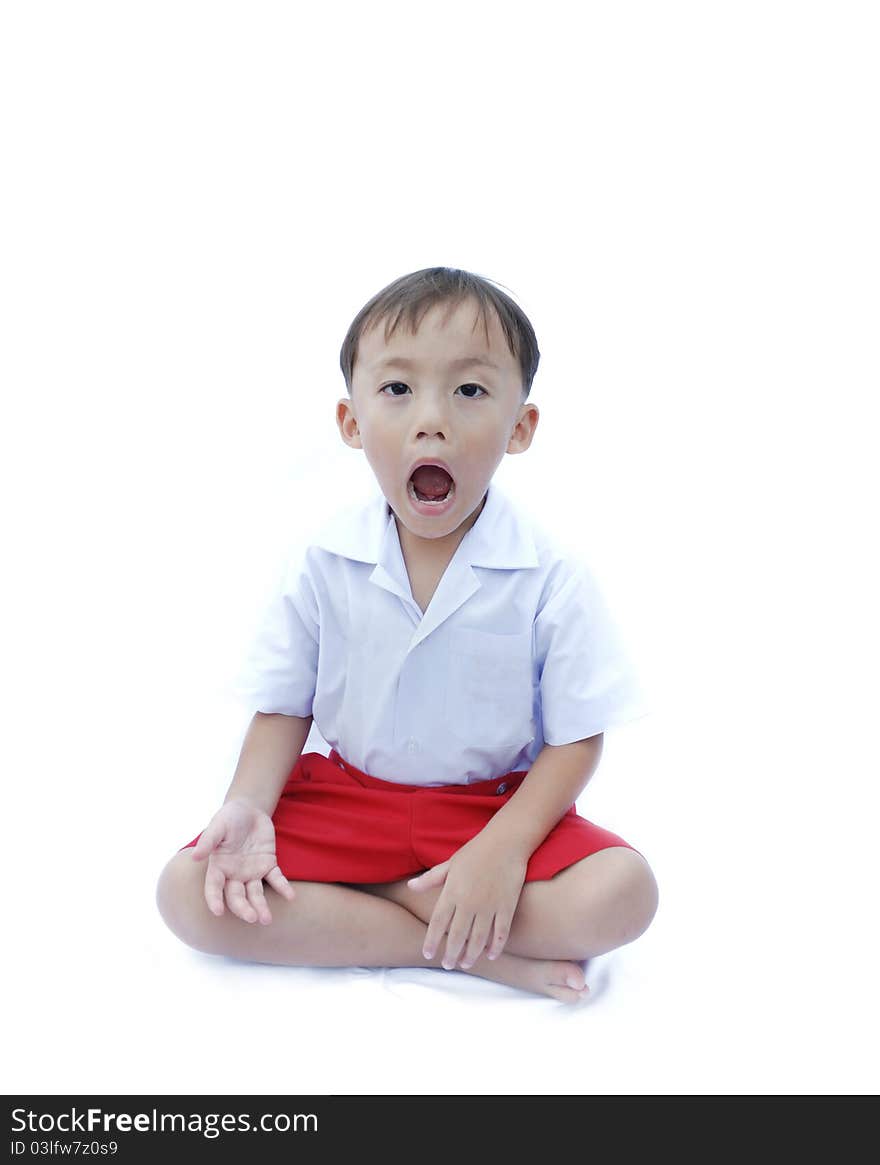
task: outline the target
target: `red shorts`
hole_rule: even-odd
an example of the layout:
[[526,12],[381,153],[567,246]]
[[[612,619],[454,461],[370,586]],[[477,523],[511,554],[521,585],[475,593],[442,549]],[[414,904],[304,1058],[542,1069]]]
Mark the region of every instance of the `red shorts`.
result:
[[[465,785],[419,786],[390,782],[366,774],[343,760],[333,748],[328,758],[316,751],[302,754],[289,777],[273,815],[278,865],[288,879],[303,881],[369,883],[396,882],[443,862],[477,834],[511,797],[527,774],[524,770]],[[615,834],[578,815],[574,803],[527,861],[526,881],[547,879],[573,863],[606,847],[634,848]],[[197,837],[182,848],[196,845]]]

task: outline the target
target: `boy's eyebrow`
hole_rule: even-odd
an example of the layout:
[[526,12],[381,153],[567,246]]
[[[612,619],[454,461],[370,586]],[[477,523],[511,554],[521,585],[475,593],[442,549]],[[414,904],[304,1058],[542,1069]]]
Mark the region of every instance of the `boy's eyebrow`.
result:
[[[448,362],[448,367],[453,369],[477,365],[482,365],[493,369],[497,371],[499,366],[487,357],[475,354],[475,355],[457,358]],[[374,370],[393,366],[407,368],[413,368],[417,366],[417,362],[409,358],[398,356],[393,356],[377,361],[373,366]]]

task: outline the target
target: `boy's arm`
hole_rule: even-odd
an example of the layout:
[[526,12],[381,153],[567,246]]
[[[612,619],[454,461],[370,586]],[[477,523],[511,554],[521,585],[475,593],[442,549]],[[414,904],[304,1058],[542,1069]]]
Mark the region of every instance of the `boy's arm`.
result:
[[224,800],[224,804],[234,799],[244,801],[272,816],[290,773],[301,755],[313,720],[312,716],[302,717],[257,712],[253,717],[246,734],[232,782]]
[[561,746],[544,745],[525,778],[506,804],[493,816],[478,836],[503,844],[504,848],[518,853],[527,860],[560,820],[584,789],[598,765],[602,752],[604,736],[600,734]]
[[429,921],[423,945],[424,956],[432,959],[443,937],[447,935],[443,966],[450,970],[463,955],[462,968],[469,968],[485,949],[490,960],[502,952],[523,886],[529,857],[566,812],[588,782],[600,759],[604,735],[600,734],[561,746],[545,745],[514,794],[470,841],[443,863],[408,881],[410,887],[417,890],[443,885]]
[[290,773],[300,756],[312,722],[312,716],[306,718],[256,712],[249,725],[234,776],[223,804],[199,836],[191,856],[194,861],[207,860],[204,894],[209,909],[219,918],[227,906],[232,913],[246,922],[268,924],[273,920],[262,887],[263,879],[288,901],[294,897],[294,891],[277,864],[274,827],[271,818]]

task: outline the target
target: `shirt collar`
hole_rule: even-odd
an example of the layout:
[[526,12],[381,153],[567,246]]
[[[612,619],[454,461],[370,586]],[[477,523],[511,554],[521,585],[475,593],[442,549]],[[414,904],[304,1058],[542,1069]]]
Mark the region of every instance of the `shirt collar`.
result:
[[[464,559],[472,566],[506,569],[538,567],[539,559],[529,521],[513,502],[494,482],[490,482],[485,504],[477,520],[462,540],[457,557]],[[330,521],[312,540],[314,545],[338,555],[371,564],[388,564],[390,551],[399,543],[394,515],[383,494],[379,490],[365,503],[347,508]]]

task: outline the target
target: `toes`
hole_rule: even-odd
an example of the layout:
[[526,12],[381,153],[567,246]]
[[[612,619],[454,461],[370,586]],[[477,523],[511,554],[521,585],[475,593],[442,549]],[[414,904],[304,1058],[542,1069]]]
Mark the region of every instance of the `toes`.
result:
[[557,965],[558,976],[555,977],[555,981],[559,984],[572,989],[577,992],[582,991],[585,987],[586,983],[583,969],[579,965],[571,963],[564,962]]
[[577,1002],[588,997],[589,989],[585,981],[584,971],[580,965],[567,962],[562,962],[555,964],[549,990],[553,997],[563,1002],[570,1003]]
[[585,986],[581,991],[563,986],[552,985],[547,989],[551,995],[558,1000],[565,1003],[576,1003],[587,998],[589,994],[589,988]]

